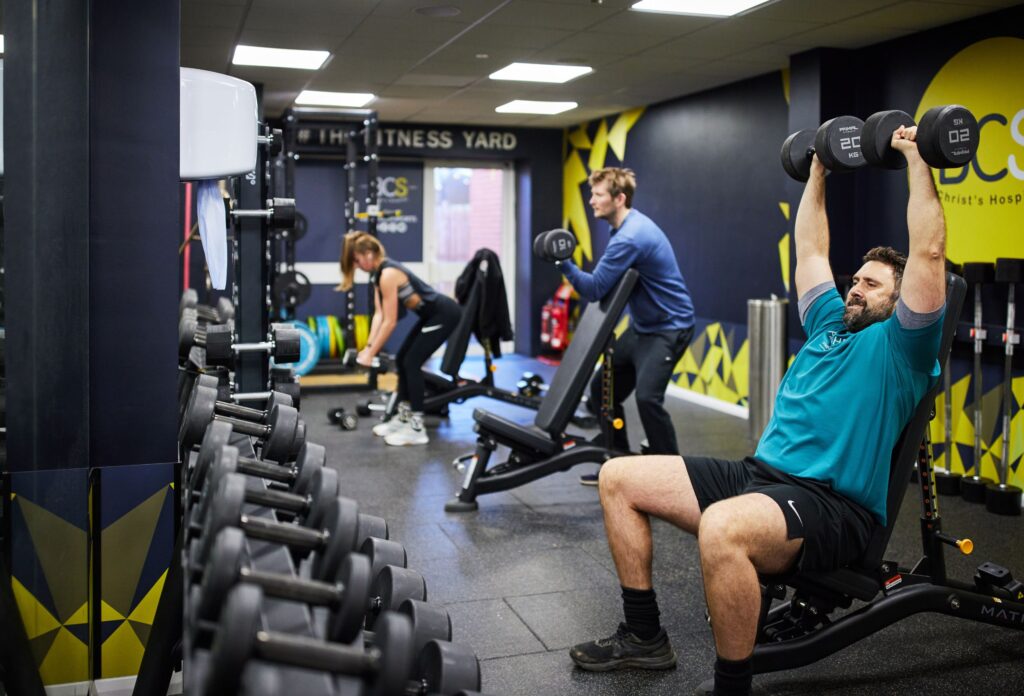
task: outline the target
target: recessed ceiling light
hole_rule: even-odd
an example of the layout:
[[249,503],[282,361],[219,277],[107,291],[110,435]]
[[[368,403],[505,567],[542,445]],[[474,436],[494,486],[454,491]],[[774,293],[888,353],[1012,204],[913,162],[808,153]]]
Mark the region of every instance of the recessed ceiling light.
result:
[[522,63],[513,63],[498,71],[493,73],[489,77],[494,80],[504,80],[551,83],[564,83],[594,71],[588,66],[578,66],[550,64]]
[[631,9],[639,11],[691,15],[721,17],[732,16],[768,2],[770,0],[642,0],[632,5]]
[[496,108],[495,112],[502,113],[537,114],[551,115],[562,113],[576,108],[579,105],[575,102],[536,101],[522,100],[513,100]]
[[328,92],[324,91],[304,90],[296,97],[295,104],[300,105],[332,106],[358,108],[364,106],[376,98],[374,94],[366,93]]
[[438,18],[458,16],[461,12],[460,8],[448,5],[436,5],[434,6],[425,6],[414,9],[414,12],[423,16]]
[[485,53],[478,53],[474,56],[478,59],[486,59],[490,57],[489,54]]
[[329,55],[328,51],[285,49],[238,45],[235,50],[232,62],[237,65],[241,65],[316,70],[320,68]]

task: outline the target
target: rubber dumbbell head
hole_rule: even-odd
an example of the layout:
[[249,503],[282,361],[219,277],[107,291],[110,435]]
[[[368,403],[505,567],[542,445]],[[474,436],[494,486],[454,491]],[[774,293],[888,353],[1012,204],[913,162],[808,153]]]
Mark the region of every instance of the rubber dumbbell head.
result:
[[824,168],[834,172],[848,172],[864,166],[866,162],[861,152],[861,134],[863,122],[854,116],[839,116],[824,122],[815,133],[814,148]]
[[534,240],[534,253],[543,260],[554,262],[563,261],[572,258],[578,242],[572,232],[559,228],[544,232]]
[[946,105],[931,108],[922,116],[917,132],[917,144],[920,155],[929,166],[939,169],[961,167],[972,160],[978,148],[980,132],[977,121],[972,113],[961,105]]
[[901,152],[891,147],[893,133],[901,126],[910,127],[917,125],[912,116],[900,110],[889,110],[872,114],[864,123],[861,138],[861,149],[865,160],[871,165],[893,170],[904,169],[907,165],[907,161]]

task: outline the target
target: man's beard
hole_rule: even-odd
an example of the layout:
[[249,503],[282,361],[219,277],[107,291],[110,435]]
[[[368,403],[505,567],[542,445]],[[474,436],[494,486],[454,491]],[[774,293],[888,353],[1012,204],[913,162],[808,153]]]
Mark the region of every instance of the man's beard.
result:
[[[891,316],[895,306],[895,298],[877,307],[870,308],[863,302],[855,302],[848,304],[843,316],[843,321],[849,331],[853,333],[860,331],[877,322],[886,320]],[[854,307],[861,307],[861,312],[854,312]]]

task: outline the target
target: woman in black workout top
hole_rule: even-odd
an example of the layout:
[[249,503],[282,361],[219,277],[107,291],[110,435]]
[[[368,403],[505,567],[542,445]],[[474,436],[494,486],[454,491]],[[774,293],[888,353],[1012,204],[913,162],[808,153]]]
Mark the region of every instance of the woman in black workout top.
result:
[[459,321],[461,309],[454,300],[437,292],[402,264],[387,258],[385,248],[376,237],[364,232],[351,232],[345,235],[341,256],[342,290],[351,289],[356,268],[370,274],[370,281],[374,288],[375,307],[366,347],[358,353],[357,362],[368,367],[391,335],[399,319],[409,310],[418,316],[418,320],[405,338],[396,356],[399,407],[394,418],[374,426],[373,431],[391,445],[411,445],[426,444],[429,440],[422,421],[425,386],[421,366],[446,340]]

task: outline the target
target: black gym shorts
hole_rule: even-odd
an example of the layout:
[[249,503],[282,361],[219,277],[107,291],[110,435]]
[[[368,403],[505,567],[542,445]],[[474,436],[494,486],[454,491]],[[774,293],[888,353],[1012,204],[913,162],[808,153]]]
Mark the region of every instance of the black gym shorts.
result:
[[815,480],[793,477],[751,457],[737,461],[687,456],[684,461],[702,513],[713,502],[748,493],[761,493],[773,499],[783,511],[786,520],[788,539],[803,538],[804,544],[796,565],[799,570],[824,571],[839,568],[859,558],[868,544],[876,522],[872,514],[859,505],[832,490],[827,484]]

